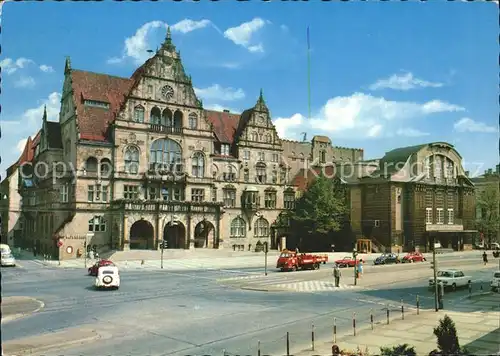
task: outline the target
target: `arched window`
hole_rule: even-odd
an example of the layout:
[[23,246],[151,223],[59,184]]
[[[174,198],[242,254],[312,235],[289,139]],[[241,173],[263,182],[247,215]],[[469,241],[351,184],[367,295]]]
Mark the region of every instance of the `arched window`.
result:
[[231,223],[230,232],[230,237],[235,238],[242,238],[246,236],[246,222],[240,217],[236,217],[238,218],[233,219]]
[[183,127],[183,115],[181,111],[177,110],[176,110],[174,114],[174,118],[173,125],[175,128],[179,128]]
[[162,115],[161,124],[164,126],[172,126],[173,124],[173,116],[171,111],[167,108],[165,110],[164,108]]
[[204,177],[204,157],[202,153],[201,152],[197,152],[193,155],[192,160],[192,176],[201,178]]
[[255,221],[254,228],[254,237],[258,237],[260,238],[265,237],[269,237],[269,224],[267,220],[261,217]]
[[139,105],[134,108],[134,115],[133,119],[135,122],[142,123],[144,122],[144,115],[145,111],[143,107],[140,105]]
[[326,151],[322,150],[321,152],[320,150],[320,163],[326,163]]
[[110,173],[112,169],[112,165],[111,161],[107,158],[103,158],[100,162],[100,173],[104,178],[108,178]]
[[125,153],[124,159],[125,167],[125,172],[133,174],[137,174],[139,169],[139,149],[134,146],[130,146],[126,148]]
[[182,172],[182,150],[180,145],[176,141],[169,139],[158,139],[151,144],[149,161],[150,169],[157,169],[166,170],[172,172]]
[[86,162],[85,168],[87,172],[97,173],[98,167],[98,162],[96,158],[94,157],[89,157]]
[[154,125],[160,125],[161,123],[161,112],[159,108],[155,107],[151,109],[150,118],[150,123]]
[[196,129],[198,124],[197,121],[197,117],[196,113],[190,113],[188,118],[189,124],[189,128],[192,129]]
[[95,216],[88,221],[88,231],[91,232],[105,232],[106,230],[106,223],[105,219],[101,216]]
[[265,184],[267,180],[266,167],[266,165],[262,163],[257,163],[256,168],[256,182],[257,182],[261,184]]
[[223,180],[225,181],[232,182],[236,181],[237,177],[236,176],[236,170],[231,164],[227,165],[224,173],[223,174]]

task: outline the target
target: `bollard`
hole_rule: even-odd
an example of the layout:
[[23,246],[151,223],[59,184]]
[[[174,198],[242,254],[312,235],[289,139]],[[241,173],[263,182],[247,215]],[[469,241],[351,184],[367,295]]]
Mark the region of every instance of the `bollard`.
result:
[[481,292],[483,292],[483,287],[481,283],[480,288]]
[[416,298],[416,303],[417,311],[417,315],[419,315],[419,296],[417,293]]
[[333,342],[336,343],[336,336],[337,332],[336,323],[336,319],[334,316],[333,331]]
[[311,339],[312,351],[316,350],[315,349],[315,337],[314,328],[314,324],[312,324]]
[[258,344],[258,356],[261,356],[261,344],[259,339]]
[[286,356],[290,356],[290,345],[289,332],[287,332],[286,335]]
[[403,299],[401,299],[401,310],[402,320],[404,320],[404,308]]
[[389,324],[389,306],[387,303],[387,307],[386,305],[387,309],[386,314],[387,320],[387,324]]
[[374,329],[373,320],[373,310],[371,307],[370,312],[370,321],[372,331]]
[[356,314],[354,311],[353,316],[353,320],[352,318],[353,324],[352,322],[353,326],[353,335],[356,336],[356,320],[355,318]]
[[471,298],[472,296],[472,285],[470,280],[468,283],[468,288],[469,296],[467,297]]

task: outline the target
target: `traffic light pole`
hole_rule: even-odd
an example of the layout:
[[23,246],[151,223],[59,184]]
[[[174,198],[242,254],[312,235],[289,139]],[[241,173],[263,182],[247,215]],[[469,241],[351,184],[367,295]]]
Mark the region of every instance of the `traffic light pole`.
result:
[[265,276],[267,276],[267,268],[268,260],[267,262],[268,258],[267,260],[268,252],[268,245],[266,241],[264,244],[265,260]]
[[432,255],[433,261],[433,274],[434,284],[435,292],[434,290],[435,296],[435,310],[437,313],[438,309],[438,291],[437,274],[436,255],[435,250],[435,246],[434,244],[433,251],[433,257]]
[[164,249],[164,243],[162,239],[161,248],[161,269],[163,269],[163,265]]
[[357,283],[357,267],[358,269],[357,262],[357,252],[355,251],[353,251],[353,256],[355,261],[354,268],[354,284],[356,287]]

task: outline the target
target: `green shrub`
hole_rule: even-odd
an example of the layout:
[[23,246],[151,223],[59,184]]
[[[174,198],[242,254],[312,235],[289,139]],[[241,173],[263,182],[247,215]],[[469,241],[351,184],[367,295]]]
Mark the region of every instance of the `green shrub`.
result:
[[380,350],[380,355],[383,356],[416,356],[417,354],[413,346],[411,346],[407,344],[402,344],[397,346],[389,347],[381,347]]
[[[439,321],[439,325],[432,331],[437,338],[437,344],[438,348],[442,354],[447,355],[461,355],[461,349],[460,347],[455,324],[449,316],[445,314],[444,318]],[[434,350],[433,354],[436,354]]]

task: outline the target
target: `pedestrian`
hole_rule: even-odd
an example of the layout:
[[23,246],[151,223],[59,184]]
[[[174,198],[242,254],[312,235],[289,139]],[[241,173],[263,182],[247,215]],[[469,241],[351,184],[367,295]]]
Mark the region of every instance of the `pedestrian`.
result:
[[363,261],[361,258],[358,263],[358,278],[360,278],[362,276],[363,272]]
[[296,254],[298,255],[299,254],[299,250],[298,245],[295,250]]
[[335,263],[333,273],[335,281],[335,287],[339,287],[340,282],[341,272],[339,266],[336,264]]
[[484,251],[482,256],[483,258],[484,265],[486,265],[488,262],[487,254],[486,251]]

